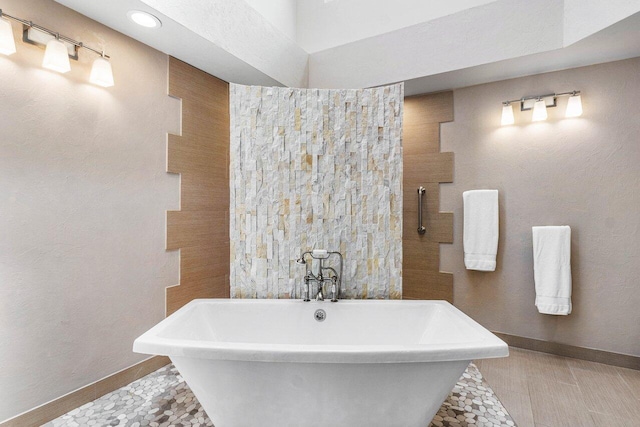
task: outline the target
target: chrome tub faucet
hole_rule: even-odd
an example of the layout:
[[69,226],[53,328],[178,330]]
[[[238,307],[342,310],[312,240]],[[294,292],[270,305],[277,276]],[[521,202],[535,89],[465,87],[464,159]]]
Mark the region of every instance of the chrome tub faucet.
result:
[[[343,255],[339,252],[331,252],[324,250],[313,250],[304,252],[296,262],[307,266],[306,273],[304,279],[303,301],[311,301],[310,286],[311,282],[315,282],[317,286],[316,288],[315,301],[324,301],[325,297],[324,286],[325,282],[331,283],[330,293],[332,302],[337,302],[340,295],[343,271]],[[339,274],[335,269],[324,264],[331,256],[337,256],[339,260]],[[316,274],[313,273],[311,265],[307,263],[306,257],[319,260],[319,266]]]

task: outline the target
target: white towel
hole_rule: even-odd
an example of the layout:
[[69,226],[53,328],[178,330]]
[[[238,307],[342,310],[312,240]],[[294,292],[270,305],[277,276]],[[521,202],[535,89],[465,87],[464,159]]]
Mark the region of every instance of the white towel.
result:
[[571,230],[569,226],[542,226],[540,227],[532,227],[534,263],[534,275],[536,294],[535,304],[541,314],[568,315],[572,309],[571,301],[572,281],[570,264]]
[[464,216],[463,239],[465,267],[470,270],[495,271],[497,250],[498,246],[499,226],[498,190],[472,190],[463,193]]

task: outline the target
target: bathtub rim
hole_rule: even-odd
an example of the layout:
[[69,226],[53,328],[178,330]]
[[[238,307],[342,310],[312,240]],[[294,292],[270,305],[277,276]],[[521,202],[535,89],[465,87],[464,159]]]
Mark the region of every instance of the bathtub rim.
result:
[[456,315],[467,327],[472,328],[477,340],[458,343],[400,345],[311,345],[225,342],[170,338],[158,336],[167,326],[177,321],[196,306],[204,304],[314,304],[318,307],[331,302],[307,303],[297,300],[233,299],[197,299],[190,302],[134,340],[133,351],[137,353],[182,357],[190,357],[217,360],[232,360],[262,362],[308,363],[411,363],[471,360],[483,358],[495,358],[508,356],[508,345],[447,301],[433,300],[342,300],[335,304],[367,304],[438,305]]

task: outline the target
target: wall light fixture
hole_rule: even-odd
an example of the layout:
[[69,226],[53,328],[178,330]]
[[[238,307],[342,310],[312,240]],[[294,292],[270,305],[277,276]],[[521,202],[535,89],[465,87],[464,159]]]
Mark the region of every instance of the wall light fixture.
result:
[[569,97],[566,112],[566,117],[576,117],[581,116],[583,111],[582,108],[581,95],[579,95],[579,92],[575,92]]
[[43,67],[60,73],[65,73],[71,70],[68,51],[67,48],[63,42],[56,38],[47,42],[44,56],[42,64]]
[[15,42],[13,34],[12,27],[11,23],[7,19],[1,18],[2,14],[0,9],[0,54],[6,55],[10,55],[16,52]]
[[536,101],[533,108],[532,121],[541,121],[546,120],[548,116],[546,106],[546,102],[541,99]]
[[510,102],[505,102],[503,105],[502,114],[501,125],[510,125],[514,124],[514,116],[513,107]]
[[114,86],[114,80],[112,70],[111,63],[103,57],[95,59],[93,64],[90,77],[90,81],[94,84],[104,87],[109,87]]
[[16,52],[12,26],[9,19],[20,23],[23,27],[23,42],[46,48],[42,64],[44,68],[66,74],[71,68],[70,59],[78,60],[78,53],[80,49],[86,49],[99,55],[93,65],[90,77],[90,82],[104,87],[114,86],[113,74],[109,58],[104,52],[85,45],[81,42],[77,41],[27,20],[6,14],[0,8],[0,54],[9,55]]
[[580,91],[573,91],[569,92],[557,93],[525,97],[517,100],[503,101],[501,125],[510,125],[515,123],[512,104],[515,103],[520,103],[520,111],[526,111],[533,110],[532,121],[542,121],[547,119],[547,109],[552,108],[557,106],[557,98],[563,96],[569,96],[565,117],[579,117],[582,113],[582,107]]

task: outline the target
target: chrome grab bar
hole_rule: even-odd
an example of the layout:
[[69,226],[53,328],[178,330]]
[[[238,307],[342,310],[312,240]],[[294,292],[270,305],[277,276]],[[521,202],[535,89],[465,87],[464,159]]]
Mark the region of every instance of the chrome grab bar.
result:
[[426,229],[423,225],[422,204],[423,195],[425,194],[426,190],[423,186],[420,186],[417,191],[418,193],[418,226],[417,230],[420,235],[425,234],[426,230]]

